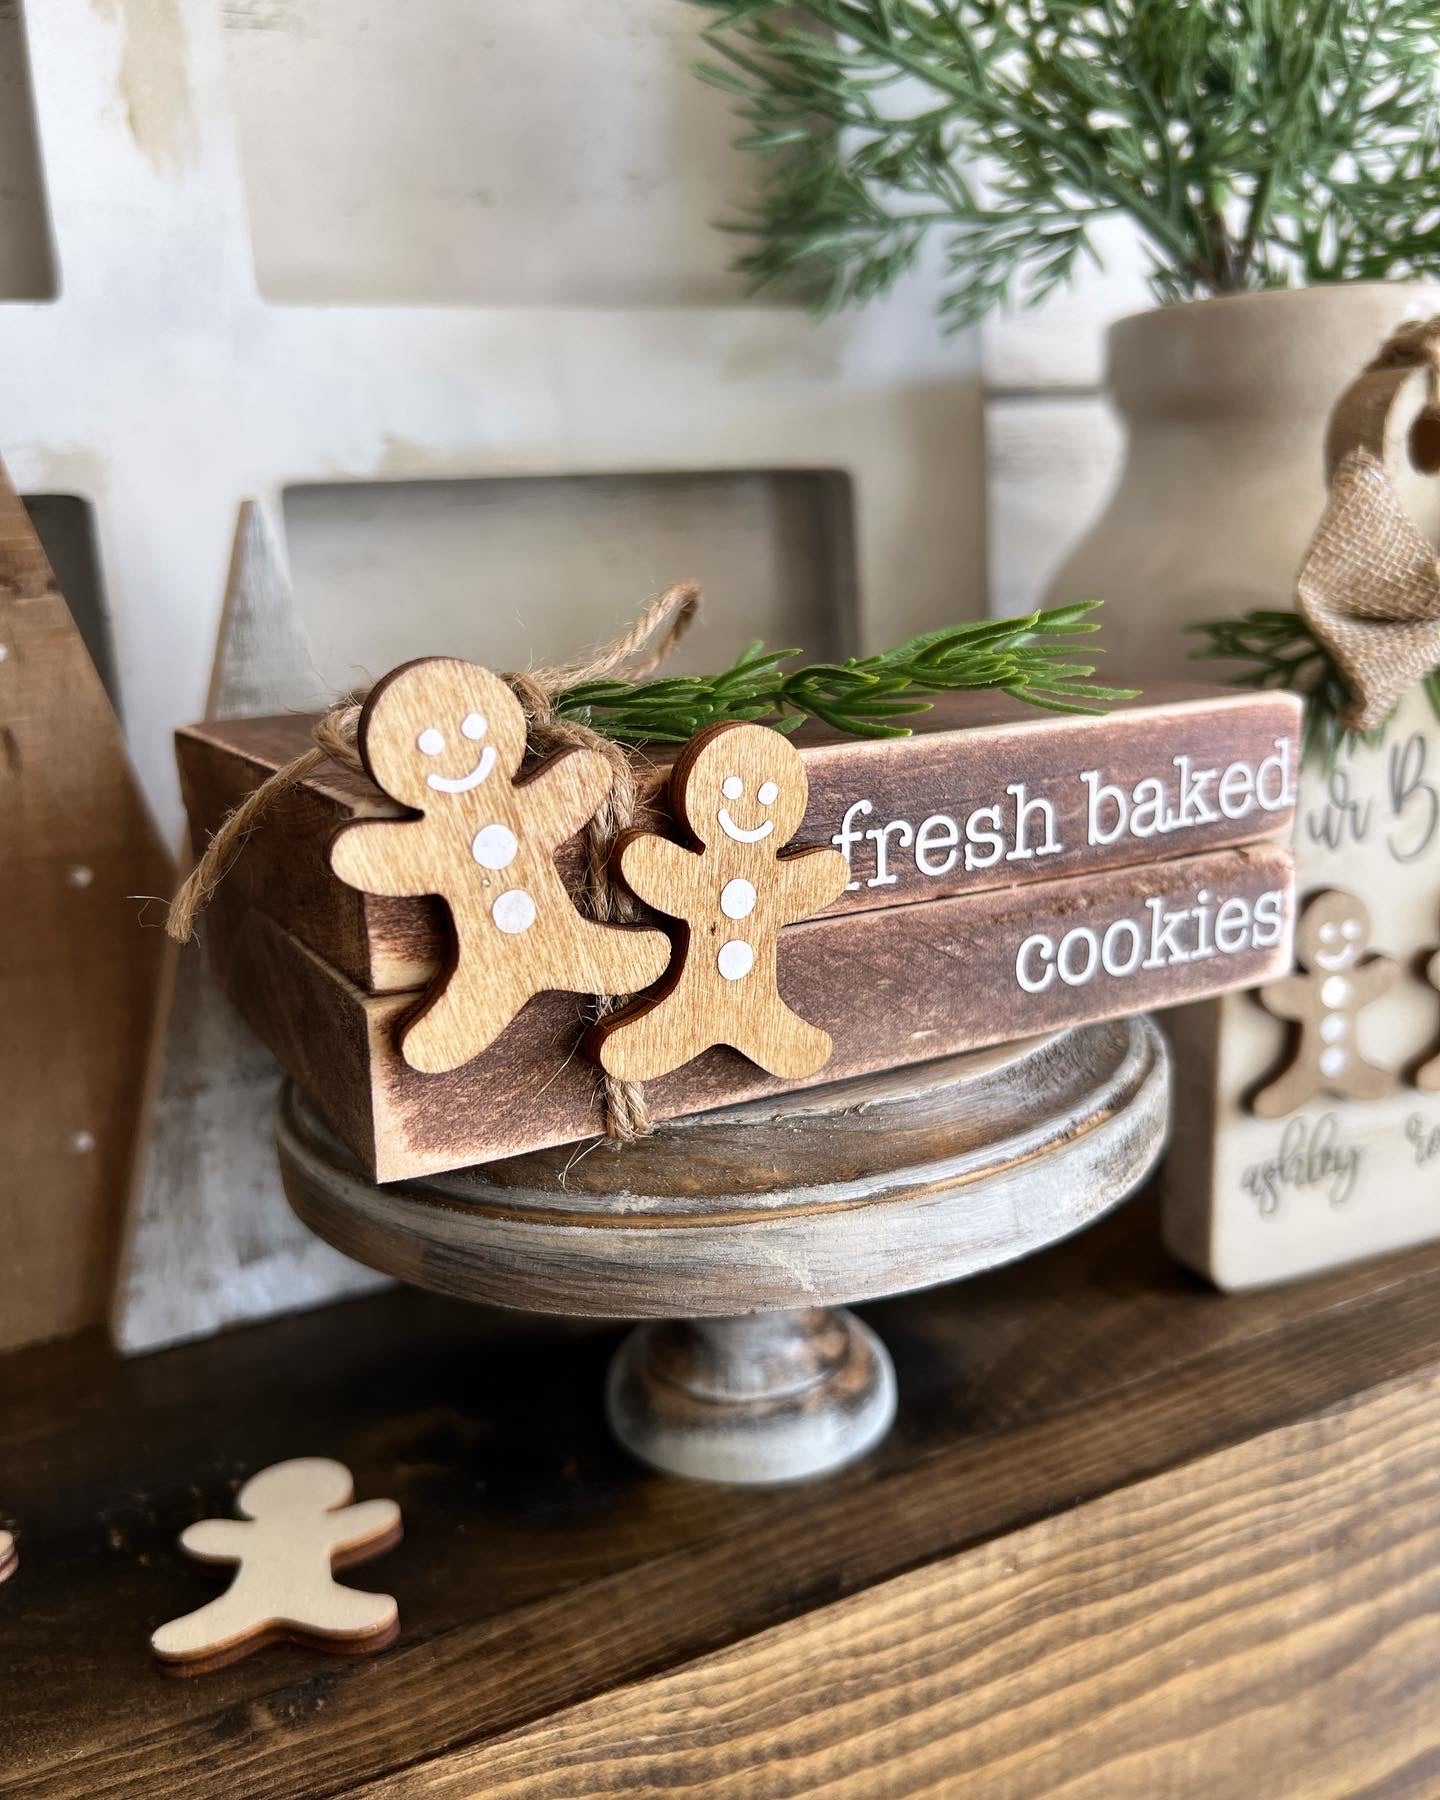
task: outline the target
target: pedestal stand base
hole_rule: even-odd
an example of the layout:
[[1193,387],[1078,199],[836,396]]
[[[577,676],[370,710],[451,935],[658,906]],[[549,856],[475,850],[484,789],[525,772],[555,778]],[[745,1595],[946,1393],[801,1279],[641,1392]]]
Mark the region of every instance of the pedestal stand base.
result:
[[889,1355],[872,1331],[845,1308],[809,1308],[740,1317],[642,1324],[628,1336],[612,1362],[607,1389],[607,1417],[618,1440],[638,1458],[663,1471],[702,1480],[736,1484],[774,1485],[826,1474],[867,1453],[888,1431],[896,1408],[895,1376]]
[[276,1132],[286,1191],[299,1217],[340,1250],[416,1285],[475,1300],[548,1312],[647,1321],[623,1344],[610,1373],[608,1417],[623,1445],[656,1468],[712,1481],[766,1485],[820,1475],[860,1456],[884,1435],[896,1408],[889,1355],[844,1305],[964,1277],[1037,1250],[1095,1220],[1144,1179],[1164,1142],[1169,1089],[1167,1055],[1155,1025],[1139,1016],[669,1122],[623,1151],[563,1147],[395,1186],[375,1187],[300,1094],[289,1091]]

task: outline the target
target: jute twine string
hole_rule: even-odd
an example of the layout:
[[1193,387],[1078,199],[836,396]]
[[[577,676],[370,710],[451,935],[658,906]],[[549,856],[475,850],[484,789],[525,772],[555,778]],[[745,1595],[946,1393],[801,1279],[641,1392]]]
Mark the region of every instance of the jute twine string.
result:
[[1440,473],[1440,316],[1399,328],[1335,404],[1326,433],[1326,465],[1330,488],[1326,506],[1297,577],[1297,608],[1342,674],[1352,697],[1340,720],[1348,730],[1367,734],[1382,725],[1403,693],[1440,664],[1440,566],[1433,546],[1409,516],[1392,481],[1393,427],[1417,369],[1424,372],[1427,395],[1407,435],[1410,459],[1421,472]]
[[[603,757],[613,773],[611,792],[582,833],[585,847],[584,893],[587,913],[600,922],[631,923],[641,916],[637,903],[611,876],[611,856],[619,835],[636,821],[639,786],[627,748],[578,721],[557,716],[554,701],[569,688],[609,676],[643,679],[666,659],[687,633],[698,611],[702,594],[696,582],[675,583],[641,611],[628,629],[587,658],[564,665],[502,675],[526,714],[526,755],[540,761],[568,748],[585,748]],[[364,772],[358,745],[359,722],[367,689],[344,695],[312,728],[312,747],[273,773],[226,816],[170,905],[166,931],[179,943],[192,937],[195,923],[246,838],[281,794],[306,780],[328,762],[355,772]],[[606,1135],[618,1142],[631,1142],[651,1130],[650,1113],[640,1085],[602,1076]],[[596,1002],[596,1017],[602,1017],[619,1002],[601,997]]]

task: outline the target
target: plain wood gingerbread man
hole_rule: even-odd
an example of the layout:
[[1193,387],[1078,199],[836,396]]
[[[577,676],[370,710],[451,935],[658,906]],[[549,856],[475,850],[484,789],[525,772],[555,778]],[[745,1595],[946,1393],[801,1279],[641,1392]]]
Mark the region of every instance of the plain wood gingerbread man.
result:
[[606,996],[634,994],[658,978],[671,955],[667,936],[656,930],[598,923],[580,916],[554,864],[554,850],[589,822],[611,789],[613,775],[603,756],[585,748],[565,751],[517,782],[526,742],[524,711],[506,684],[486,669],[457,659],[429,658],[403,665],[376,684],[361,714],[358,743],[368,773],[387,794],[423,815],[415,820],[362,822],[342,828],[331,850],[331,867],[343,881],[366,892],[394,896],[438,896],[449,906],[457,942],[452,963],[401,1032],[401,1051],[408,1065],[426,1074],[452,1070],[487,1049],[532,996],[547,989]]
[[[1428,1059],[1414,1072],[1413,1085],[1422,1092],[1440,1092],[1440,1053]],[[1440,950],[1430,957],[1425,970],[1426,978],[1432,987],[1440,989]]]
[[645,1081],[680,1066],[713,1045],[731,1045],[775,1077],[800,1080],[817,1072],[832,1054],[829,1034],[802,1019],[781,999],[776,986],[777,941],[781,928],[819,912],[845,889],[850,873],[845,857],[827,847],[776,855],[798,829],[806,808],[809,787],[802,759],[784,735],[766,726],[745,723],[715,725],[693,738],[673,767],[671,782],[672,810],[700,846],[692,849],[651,833],[630,833],[620,842],[619,867],[625,882],[642,901],[685,924],[686,930],[662,989],[594,1026],[589,1043],[607,1073],[624,1080]]
[[400,1510],[391,1499],[349,1504],[354,1490],[349,1470],[335,1460],[311,1457],[288,1460],[265,1469],[244,1483],[236,1502],[243,1519],[207,1519],[187,1527],[179,1541],[188,1554],[203,1562],[239,1564],[227,1592],[201,1608],[161,1626],[151,1637],[152,1650],[163,1662],[213,1665],[281,1637],[337,1649],[378,1649],[392,1638],[399,1619],[394,1597],[350,1588],[334,1581],[334,1560],[354,1562],[389,1549],[401,1536]]
[[1300,971],[1260,987],[1259,1000],[1274,1016],[1294,1022],[1300,1030],[1293,1058],[1283,1072],[1253,1097],[1252,1111],[1261,1118],[1283,1117],[1322,1093],[1359,1100],[1375,1100],[1394,1092],[1398,1084],[1396,1075],[1367,1061],[1360,1053],[1356,1036],[1359,1011],[1389,990],[1400,970],[1389,957],[1373,956],[1362,962],[1372,926],[1364,902],[1344,891],[1332,889],[1318,893],[1306,904],[1296,928],[1296,958]]

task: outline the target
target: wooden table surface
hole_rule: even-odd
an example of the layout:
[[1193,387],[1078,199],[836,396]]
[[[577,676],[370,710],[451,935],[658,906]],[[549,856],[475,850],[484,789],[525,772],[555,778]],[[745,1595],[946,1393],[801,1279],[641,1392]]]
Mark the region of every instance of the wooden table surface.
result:
[[[196,1796],[623,1796],[676,1791],[723,1800],[940,1795],[1137,1800],[1440,1795],[1440,1246],[1268,1294],[1221,1298],[1166,1260],[1148,1197],[1066,1244],[974,1281],[863,1309],[895,1353],[900,1423],[872,1459],[823,1484],[764,1493],[707,1488],[645,1473],[607,1439],[600,1391],[618,1329],[527,1320],[398,1291],[123,1364],[94,1336],[0,1358],[0,1518],[20,1533],[21,1570],[0,1592],[0,1796],[191,1800]],[[394,1496],[405,1510],[406,1541],[349,1579],[397,1594],[403,1635],[381,1656],[352,1660],[278,1647],[203,1678],[167,1677],[149,1660],[148,1631],[213,1593],[216,1579],[174,1550],[184,1523],[225,1512],[246,1473],[292,1454],[333,1454],[353,1468],[359,1497]]]

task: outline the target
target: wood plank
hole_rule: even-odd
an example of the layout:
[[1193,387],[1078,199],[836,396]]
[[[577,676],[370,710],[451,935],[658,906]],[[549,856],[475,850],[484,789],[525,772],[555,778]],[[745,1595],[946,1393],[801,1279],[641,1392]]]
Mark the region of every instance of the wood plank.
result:
[[[788,1004],[834,1038],[834,1055],[817,1077],[790,1082],[773,1079],[733,1051],[719,1048],[645,1086],[656,1119],[925,1060],[1091,1020],[1180,1003],[1267,978],[1288,966],[1292,858],[1276,845],[1258,845],[1063,881],[805,922],[780,933],[778,989]],[[448,1075],[422,1075],[406,1066],[395,1045],[396,1029],[416,995],[367,995],[257,909],[221,889],[209,938],[218,977],[241,1011],[378,1181],[398,1180],[586,1137],[603,1129],[596,1070],[574,1051],[587,1021],[575,996],[538,995],[484,1055]],[[1169,911],[1194,909],[1199,893],[1274,917],[1274,929],[1257,925],[1258,942],[1170,964],[1157,930]],[[1130,974],[1106,972],[1097,946],[1112,922],[1124,920],[1111,942],[1113,967],[1135,960]],[[1189,912],[1172,946],[1199,948],[1201,927]]]
[[[1078,774],[1092,767],[1129,791],[1148,776],[1163,779],[1174,800],[1177,755],[1199,768],[1261,765],[1285,743],[1286,793],[1294,784],[1300,704],[1289,694],[1250,694],[1194,683],[1158,685],[1104,717],[1052,715],[988,693],[943,696],[912,737],[876,745],[808,725],[797,738],[810,784],[810,801],[796,844],[836,843],[852,861],[852,884],[828,913],[861,911],[1134,864],[1288,833],[1293,816],[1289,801],[1143,838],[1122,830],[1108,842],[1089,842],[1087,789]],[[334,878],[327,861],[330,840],[341,825],[360,819],[404,816],[368,779],[335,767],[280,798],[233,860],[225,881],[354,982],[372,992],[400,992],[422,985],[447,956],[448,931],[439,903],[362,895]],[[309,746],[309,721],[292,716],[193,725],[176,740],[194,838],[202,842],[257,782]],[[673,758],[657,751],[644,757],[643,780],[654,823],[669,817],[658,798]],[[574,892],[580,881],[580,843],[571,839],[557,859]],[[1053,809],[1053,837],[1047,837],[1045,808]],[[994,819],[975,816],[993,805],[1000,809]]]
[[986,408],[987,542],[990,611],[997,616],[1019,615],[1036,607],[1108,596],[1064,591],[1055,582],[1072,551],[1099,518],[1119,478],[1124,452],[1124,430],[1105,400],[1096,394],[991,399]]
[[[20,1526],[22,1570],[0,1594],[0,1793],[18,1800],[155,1800],[326,1800],[389,1772],[419,1767],[675,1667],[881,1582],[1405,1376],[1429,1388],[1440,1365],[1440,1246],[1239,1300],[1214,1295],[1164,1257],[1154,1206],[1142,1199],[1053,1250],[967,1283],[864,1309],[896,1356],[902,1423],[874,1457],[835,1480],[781,1491],[742,1493],[648,1476],[614,1448],[601,1425],[602,1371],[615,1331],[535,1322],[398,1292],[228,1335],[159,1357],[117,1362],[96,1335],[0,1360],[0,1440],[18,1449],[5,1470],[4,1524]],[[214,1591],[176,1551],[178,1530],[201,1514],[226,1511],[243,1475],[297,1452],[334,1454],[355,1472],[360,1491],[396,1497],[407,1533],[378,1582],[400,1600],[402,1639],[381,1658],[345,1664],[279,1649],[195,1682],[164,1682],[146,1651],[147,1630]],[[1436,1658],[1420,1656],[1406,1681],[1345,1713],[1346,1692],[1332,1688],[1337,1717],[1379,1743],[1440,1711],[1426,1702]],[[1259,1687],[1282,1747],[1287,1703],[1298,1699],[1281,1643]],[[1331,1544],[1385,1524],[1350,1512],[1334,1521]],[[1279,1499],[1261,1512],[1279,1554],[1289,1519]],[[1215,1534],[1176,1545],[1173,1567],[1214,1550]],[[1324,1421],[1312,1427],[1321,1450],[1340,1441]],[[1097,1647],[1109,1613],[1086,1614]],[[1071,1595],[1084,1597],[1084,1564],[1073,1569]],[[1336,1615],[1364,1627],[1363,1606]],[[817,1707],[829,1683],[811,1672]]]
[[1141,1800],[1203,1793],[1207,1800],[1433,1792],[1440,1745],[1434,1706],[1416,1703],[1440,1654],[1440,1472],[1432,1450],[1440,1417],[1440,1386],[1403,1382],[881,1586],[674,1672],[582,1704],[491,1743],[367,1783],[362,1800],[541,1800],[682,1790],[700,1800],[938,1796],[973,1791],[993,1800]]
[[117,720],[18,496],[0,468],[0,861],[5,891],[0,980],[5,1003],[0,1035],[0,1083],[7,1121],[5,1178],[0,1184],[0,1348],[80,1329],[105,1315],[142,1104],[144,1048],[158,994],[163,939],[158,903],[143,929],[144,897],[165,895],[174,879],[133,775]]

